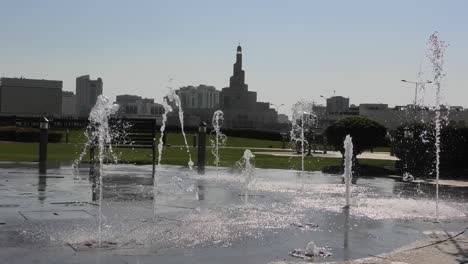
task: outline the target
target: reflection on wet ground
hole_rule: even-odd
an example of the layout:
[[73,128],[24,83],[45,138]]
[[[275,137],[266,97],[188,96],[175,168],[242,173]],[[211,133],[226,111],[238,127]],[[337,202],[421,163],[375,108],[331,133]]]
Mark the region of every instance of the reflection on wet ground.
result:
[[100,263],[185,263],[189,257],[191,263],[218,263],[221,258],[227,263],[266,263],[279,260],[302,261],[287,255],[294,249],[304,248],[312,240],[318,246],[330,248],[332,255],[326,258],[315,258],[317,262],[359,258],[384,253],[426,236],[424,232],[431,230],[460,231],[468,225],[468,188],[441,186],[440,223],[433,223],[434,211],[434,185],[403,183],[390,178],[362,178],[352,189],[352,207],[344,211],[344,187],[339,176],[314,173],[301,174],[295,171],[257,169],[258,180],[249,193],[249,203],[245,205],[240,176],[223,169],[218,176],[215,170],[208,169],[206,175],[199,175],[185,168],[167,166],[158,171],[157,218],[153,217],[153,189],[151,175],[152,166],[110,165],[104,167],[103,213],[104,217],[103,248],[96,250],[97,230],[97,208],[92,190],[93,182],[84,166],[75,176],[70,165],[50,168],[46,176],[37,174],[37,163],[1,163],[0,171],[0,258],[11,263],[29,262],[33,259],[40,263],[73,263],[77,262]]

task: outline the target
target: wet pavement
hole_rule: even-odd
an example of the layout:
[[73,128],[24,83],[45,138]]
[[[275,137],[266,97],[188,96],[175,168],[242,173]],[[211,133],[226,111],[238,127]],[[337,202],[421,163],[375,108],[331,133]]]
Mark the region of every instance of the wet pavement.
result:
[[344,210],[344,189],[340,176],[323,174],[318,172],[301,174],[295,171],[256,169],[257,180],[249,192],[248,203],[244,202],[241,176],[229,169],[221,169],[218,174],[215,169],[209,168],[205,176],[181,167],[165,166],[158,171],[157,199],[154,217],[153,204],[153,181],[151,177],[151,166],[108,165],[104,168],[102,248],[97,248],[98,202],[92,191],[93,182],[85,165],[76,174],[69,165],[50,168],[46,176],[39,176],[36,163],[0,163],[0,263],[220,263],[265,263],[283,261],[304,262],[287,254],[295,249],[304,249],[310,241],[329,250],[332,256],[314,258],[315,262],[335,261],[362,258],[389,252],[404,245],[427,237],[428,232],[439,230],[447,232],[458,232],[468,226],[468,188],[441,186],[440,223],[434,223],[435,208],[434,195],[435,185],[420,183],[405,183],[389,178],[361,178],[352,189],[352,207]]

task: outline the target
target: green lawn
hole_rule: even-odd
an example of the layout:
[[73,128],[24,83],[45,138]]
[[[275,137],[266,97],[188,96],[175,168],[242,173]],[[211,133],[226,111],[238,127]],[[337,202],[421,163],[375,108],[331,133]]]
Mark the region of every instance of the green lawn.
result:
[[[39,143],[30,143],[8,142],[0,142],[0,160],[5,161],[38,161]],[[80,152],[81,145],[76,144],[72,144],[50,143],[48,146],[48,162],[64,162],[73,161],[77,157]]]
[[377,152],[390,152],[390,147],[377,147],[372,151]]
[[[32,143],[0,142],[0,160],[5,161],[38,161],[38,143]],[[253,152],[257,152],[255,161],[256,167],[263,168],[290,169],[300,169],[301,165],[301,161],[300,157],[279,157],[257,153],[267,150],[250,148]],[[71,162],[75,160],[81,151],[82,144],[76,144],[50,143],[48,146],[48,161],[52,163],[65,162]],[[114,151],[122,163],[146,164],[150,164],[152,159],[151,153],[151,149],[146,149],[116,148]],[[185,148],[173,146],[164,148],[162,159],[162,164],[178,165],[187,166],[188,159],[188,155]],[[318,158],[305,156],[305,169],[309,171],[321,170],[326,166],[341,165],[341,158]],[[232,167],[242,156],[244,148],[225,148],[220,150],[221,161],[220,166],[227,167]],[[360,164],[384,167],[394,167],[394,161],[374,160],[360,160]],[[214,156],[211,153],[211,148],[207,148],[207,165],[213,165]],[[196,163],[197,157],[197,152],[195,148],[190,148],[190,152],[192,156],[192,160]],[[269,142],[256,142],[255,146],[263,146]],[[251,140],[239,141],[245,145]],[[89,160],[86,154],[84,161]]]
[[[228,139],[226,142],[226,146],[231,147],[237,147],[260,148],[282,148],[282,141],[261,140],[244,138],[234,137],[228,137]],[[183,137],[181,133],[166,133],[166,143],[170,145],[184,145],[184,141]],[[86,142],[86,138],[84,135],[83,130],[78,130],[74,131],[69,131],[69,143],[82,143]],[[186,134],[187,142],[189,146],[193,146],[193,134],[191,133]],[[214,139],[214,135],[207,135],[207,145],[210,146],[211,144],[210,139]],[[66,132],[62,131],[63,135],[62,142],[65,143],[65,133]],[[156,136],[157,140],[159,141],[160,134],[158,133]],[[285,145],[289,148],[288,144]]]
[[[219,166],[228,167],[232,167],[242,156],[245,149],[248,148],[256,153],[256,167],[263,168],[292,169],[301,169],[301,157],[278,157],[260,153],[263,151],[267,151],[271,148],[282,148],[282,142],[277,141],[261,140],[233,137],[229,137],[226,146],[235,148],[220,148],[220,155],[221,161]],[[49,143],[48,148],[48,161],[51,163],[72,162],[78,157],[82,150],[83,144],[86,140],[83,131],[70,131],[69,136],[69,144],[61,143]],[[0,161],[20,161],[33,162],[38,161],[38,143],[0,142]],[[166,141],[169,146],[164,148],[162,159],[162,164],[187,166],[188,160],[188,154],[185,147],[181,147],[184,143],[181,133],[168,133]],[[113,150],[121,163],[145,164],[151,164],[152,158],[151,149],[135,148],[116,148]],[[322,170],[324,167],[341,165],[342,160],[339,158],[318,158],[305,156],[305,169],[311,171]],[[360,160],[360,164],[381,167],[394,167],[394,161],[372,160]],[[214,156],[211,153],[211,148],[207,147],[207,165],[213,165]],[[190,147],[190,151],[194,164],[197,160],[197,149]],[[193,134],[187,134],[187,139],[189,146],[193,146]],[[89,158],[87,153],[83,161],[86,162]],[[208,137],[207,146],[211,145]],[[62,141],[65,142],[65,134]]]

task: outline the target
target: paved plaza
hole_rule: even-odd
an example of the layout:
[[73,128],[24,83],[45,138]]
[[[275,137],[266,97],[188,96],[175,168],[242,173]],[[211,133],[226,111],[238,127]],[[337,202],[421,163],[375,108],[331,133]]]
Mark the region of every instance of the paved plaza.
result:
[[[303,263],[311,260],[290,256],[294,250],[303,250],[311,240],[326,254],[314,258],[313,262],[332,262],[348,260],[369,260],[373,256],[382,263],[390,263],[387,254],[407,245],[438,240],[434,235],[456,234],[468,226],[467,188],[441,186],[440,223],[434,223],[434,186],[426,183],[410,184],[389,178],[361,178],[352,189],[352,207],[344,210],[344,188],[339,175],[331,175],[315,172],[303,174],[297,171],[256,169],[256,181],[249,193],[246,203],[240,174],[233,170],[208,168],[205,176],[181,167],[165,166],[158,171],[156,204],[153,203],[153,181],[151,177],[151,166],[119,165],[105,165],[104,170],[104,182],[102,206],[102,245],[98,247],[99,202],[93,194],[87,166],[83,165],[77,174],[69,164],[50,168],[46,176],[37,174],[37,163],[0,163],[0,263],[220,263]],[[466,252],[466,239],[460,235],[457,246],[447,243],[446,263],[462,258]],[[409,253],[395,254],[389,257],[408,263],[416,263]]]

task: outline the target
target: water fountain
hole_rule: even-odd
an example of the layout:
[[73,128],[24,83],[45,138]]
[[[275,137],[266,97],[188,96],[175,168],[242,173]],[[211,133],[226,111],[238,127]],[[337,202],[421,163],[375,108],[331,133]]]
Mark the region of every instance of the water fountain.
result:
[[[433,78],[433,83],[435,86],[435,120],[434,118],[435,126],[435,149],[436,159],[435,163],[436,181],[436,210],[435,214],[436,220],[437,222],[439,218],[439,185],[440,163],[440,140],[442,121],[443,119],[441,111],[442,88],[441,84],[442,80],[445,75],[443,70],[444,68],[444,60],[445,50],[447,46],[444,41],[440,40],[437,32],[434,32],[429,38],[427,42],[427,56],[432,66]],[[447,119],[447,113],[445,117]]]
[[217,174],[218,172],[220,159],[219,152],[219,147],[225,145],[226,143],[227,137],[221,131],[221,126],[223,125],[224,117],[224,113],[220,110],[218,110],[214,112],[212,120],[213,132],[215,133],[214,138],[215,139],[210,139],[212,148],[212,154],[215,156],[214,163],[216,166]]
[[253,162],[255,157],[255,155],[248,149],[247,148],[244,152],[243,156],[236,164],[236,166],[239,170],[242,176],[243,180],[242,186],[244,190],[244,199],[246,205],[248,203],[249,189],[251,188],[255,181],[255,166]]
[[414,176],[410,173],[408,172],[404,172],[402,176],[402,180],[405,182],[413,182],[415,180]]
[[352,168],[353,150],[353,146],[352,139],[350,135],[347,135],[344,141],[344,148],[345,152],[344,157],[344,174],[343,176],[346,187],[346,193],[345,191],[346,201],[346,208],[350,208],[350,194],[351,196],[350,190],[352,178]]
[[[414,192],[414,186],[385,177],[376,179],[364,178],[361,185],[352,187],[359,195],[350,211],[353,147],[352,138],[348,135],[344,141],[344,178],[346,185],[346,205],[343,210],[343,185],[338,184],[340,177],[312,171],[313,177],[303,177],[307,192],[297,193],[297,186],[291,183],[298,173],[285,170],[255,169],[254,154],[246,149],[237,165],[240,171],[245,204],[249,202],[249,192],[254,192],[263,198],[255,200],[255,206],[237,206],[239,178],[235,173],[218,178],[216,184],[211,183],[211,174],[179,178],[189,184],[196,183],[200,192],[195,200],[185,192],[176,197],[170,195],[164,206],[169,209],[157,211],[160,217],[158,224],[145,220],[151,218],[152,210],[146,210],[152,193],[154,216],[156,212],[156,181],[169,182],[183,173],[180,168],[168,166],[167,170],[161,170],[163,139],[168,114],[177,106],[186,148],[189,155],[188,167],[193,165],[183,129],[183,114],[177,94],[171,89],[163,102],[165,109],[158,148],[158,175],[145,189],[147,167],[130,165],[106,166],[106,208],[104,221],[102,214],[103,180],[103,166],[109,154],[113,158],[111,142],[114,136],[108,119],[118,108],[101,95],[90,116],[90,125],[86,132],[88,139],[85,149],[76,162],[76,169],[87,149],[96,147],[100,167],[96,172],[100,182],[94,186],[99,192],[99,250],[89,250],[86,240],[97,235],[86,227],[96,222],[92,213],[94,206],[87,204],[83,194],[89,188],[88,184],[75,184],[70,189],[66,177],[50,179],[48,188],[56,200],[74,199],[74,204],[50,203],[34,204],[35,181],[32,185],[29,173],[11,174],[7,169],[0,172],[8,181],[2,179],[0,183],[5,201],[0,206],[3,227],[10,228],[2,233],[3,238],[18,237],[18,239],[1,239],[0,256],[7,256],[19,263],[28,263],[22,259],[25,247],[32,251],[28,258],[49,258],[46,263],[72,258],[82,262],[101,254],[102,247],[106,247],[106,240],[115,245],[116,253],[104,254],[107,262],[128,262],[133,255],[146,261],[179,263],[190,259],[194,264],[229,257],[228,263],[249,262],[254,254],[257,262],[267,262],[285,256],[290,245],[300,245],[291,254],[307,261],[328,256],[334,261],[355,259],[390,251],[424,236],[428,226],[427,220],[433,217],[434,201]],[[437,189],[436,202],[436,217],[446,221],[447,233],[466,225],[466,192],[443,187],[456,200],[444,195],[440,205]],[[303,101],[294,106],[292,138],[300,145],[303,172],[307,130],[314,121],[311,104]],[[222,112],[218,110],[212,118],[215,136],[212,142],[216,165],[219,166],[219,147],[226,138],[221,136]],[[341,239],[340,232],[344,232],[343,252],[335,239]],[[11,225],[10,219],[18,219],[18,211],[26,218]],[[18,210],[7,209],[8,203],[18,203]],[[439,129],[443,122],[438,108]],[[367,245],[353,250],[350,245]],[[69,206],[83,206],[78,210],[71,210]],[[56,173],[66,175],[67,171],[58,169]],[[112,230],[105,228],[101,229],[107,225],[112,226]],[[38,188],[37,192],[50,193]],[[59,245],[66,249],[57,251]],[[319,247],[325,243],[331,247]]]
[[290,252],[289,251],[289,255],[293,257],[302,259],[307,261],[308,262],[313,262],[314,259],[320,257],[327,257],[332,255],[329,248],[325,247],[320,247],[316,245],[314,241],[309,241],[311,242],[308,242],[305,249],[295,249]]
[[305,149],[305,145],[310,143],[305,139],[305,131],[309,129],[316,124],[316,120],[317,120],[316,116],[313,112],[313,103],[308,102],[303,100],[301,100],[292,106],[292,124],[290,133],[291,141],[297,144],[299,141],[301,145],[301,172],[304,173],[304,163]]
[[[102,241],[102,217],[103,169],[104,161],[109,155],[114,161],[118,160],[112,149],[112,141],[115,135],[111,130],[109,124],[109,117],[117,112],[119,106],[117,104],[113,104],[108,98],[102,95],[99,95],[96,104],[92,109],[89,116],[89,124],[85,132],[85,136],[87,137],[87,142],[78,158],[74,163],[75,170],[77,170],[79,164],[88,150],[93,151],[92,148],[98,147],[98,170],[94,172],[98,175],[90,175],[93,177],[99,177],[99,181],[93,184],[93,188],[98,188],[98,207],[99,205],[98,214],[98,246],[101,247]],[[94,189],[93,194],[97,191]]]
[[[184,118],[182,106],[181,101],[179,97],[173,88],[168,87],[169,90],[167,94],[163,99],[163,103],[162,104],[164,108],[164,112],[162,116],[162,124],[160,130],[161,135],[159,139],[158,148],[157,171],[160,170],[161,163],[163,150],[164,146],[164,134],[166,126],[167,118],[168,113],[172,112],[174,108],[170,105],[173,104],[178,108],[178,114],[180,122],[181,132],[183,137],[186,150],[189,159],[188,164],[189,169],[192,170],[194,164],[191,158],[190,148],[189,148],[184,129]],[[157,183],[157,175],[153,175],[153,208],[154,216],[156,216],[156,205]]]
[[305,255],[308,256],[318,256],[320,252],[318,247],[317,247],[313,241],[310,241],[307,245],[305,251]]

